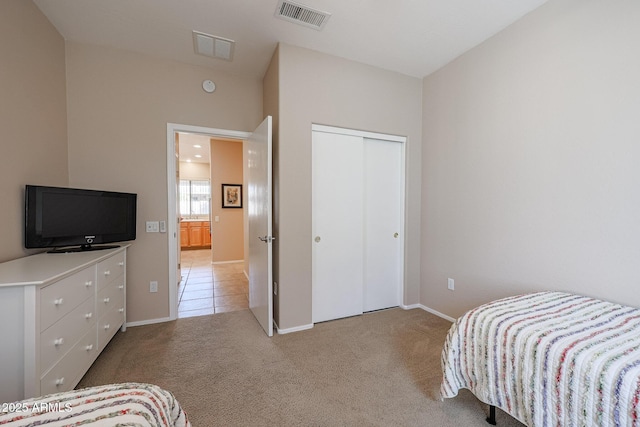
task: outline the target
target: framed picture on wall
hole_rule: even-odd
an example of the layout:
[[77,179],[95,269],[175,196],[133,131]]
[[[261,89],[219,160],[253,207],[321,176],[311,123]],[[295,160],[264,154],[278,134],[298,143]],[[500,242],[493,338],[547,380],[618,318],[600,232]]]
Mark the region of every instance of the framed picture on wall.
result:
[[234,184],[222,184],[222,208],[242,208],[242,185]]

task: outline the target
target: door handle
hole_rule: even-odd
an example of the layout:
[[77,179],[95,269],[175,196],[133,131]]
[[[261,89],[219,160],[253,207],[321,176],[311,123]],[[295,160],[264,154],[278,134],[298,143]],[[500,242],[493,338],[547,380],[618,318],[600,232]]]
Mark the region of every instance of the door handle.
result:
[[266,236],[262,237],[258,236],[258,238],[260,241],[269,243],[275,240],[276,238],[273,236]]

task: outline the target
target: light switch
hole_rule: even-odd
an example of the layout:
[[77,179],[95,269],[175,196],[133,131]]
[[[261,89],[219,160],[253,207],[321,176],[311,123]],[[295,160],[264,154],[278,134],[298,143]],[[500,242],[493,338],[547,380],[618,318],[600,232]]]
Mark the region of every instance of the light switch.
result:
[[146,224],[146,232],[151,233],[155,233],[159,232],[159,222],[157,221],[147,221]]
[[214,219],[215,222],[219,222],[220,219],[219,216],[215,216]]

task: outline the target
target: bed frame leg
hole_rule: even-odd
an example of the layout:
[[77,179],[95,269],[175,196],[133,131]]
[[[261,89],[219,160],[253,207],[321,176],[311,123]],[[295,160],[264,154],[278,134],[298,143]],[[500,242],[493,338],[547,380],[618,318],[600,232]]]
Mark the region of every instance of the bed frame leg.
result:
[[496,409],[494,405],[490,405],[489,410],[489,417],[486,418],[486,422],[489,424],[494,425],[496,425],[496,413],[495,411]]

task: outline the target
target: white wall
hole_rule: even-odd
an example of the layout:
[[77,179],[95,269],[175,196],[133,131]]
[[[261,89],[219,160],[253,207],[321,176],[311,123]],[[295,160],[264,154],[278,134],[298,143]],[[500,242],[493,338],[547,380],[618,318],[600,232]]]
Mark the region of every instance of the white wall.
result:
[[[497,297],[541,289],[567,290],[640,307],[640,24],[640,2],[627,0],[552,1],[424,80],[423,91],[422,269],[421,304],[455,317],[471,307]],[[446,289],[447,277],[455,278],[456,291]]]
[[210,180],[210,163],[184,162],[179,162],[179,171],[180,179],[197,180]]
[[0,262],[25,256],[37,250],[24,250],[24,189],[26,184],[64,186],[68,185],[67,148],[67,113],[65,75],[65,44],[63,38],[33,3],[21,0],[1,0],[0,5],[0,65],[0,127],[2,134],[0,141],[0,194],[2,201],[0,212]]
[[[127,274],[127,321],[134,322],[165,318],[169,315],[169,287],[167,234],[162,233],[144,233],[144,221],[167,220],[167,123],[172,123],[241,131],[251,131],[260,123],[262,114],[262,86],[260,81],[226,74],[206,68],[150,57],[127,51],[66,42],[67,72],[69,183],[75,186],[133,192],[138,194],[137,238],[128,251]],[[212,94],[204,92],[201,86],[203,80],[214,78],[218,89]],[[149,283],[157,279],[159,286],[158,293],[149,293]]]
[[420,220],[421,80],[302,48],[280,44],[276,57],[277,63],[272,63],[265,79],[265,106],[265,114],[272,114],[277,117],[275,147],[275,220],[276,224],[275,259],[276,280],[279,285],[275,315],[278,326],[282,329],[295,328],[311,324],[311,264],[312,260],[311,209],[311,125],[315,123],[396,135],[406,136],[407,168],[406,248],[405,289],[403,304],[414,304],[419,302],[420,254]]

